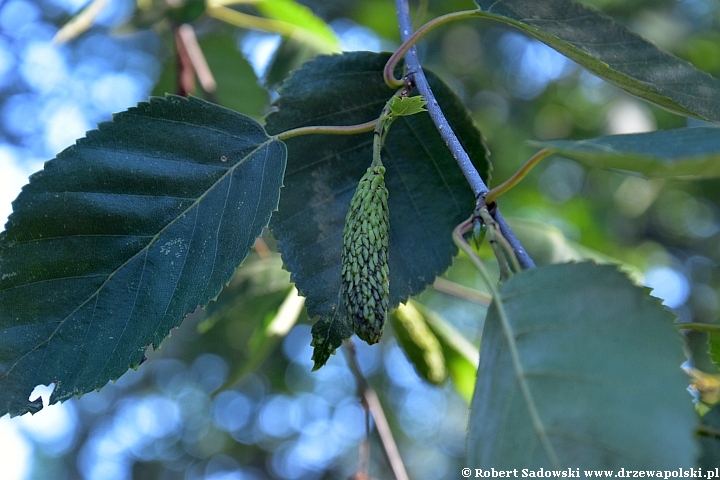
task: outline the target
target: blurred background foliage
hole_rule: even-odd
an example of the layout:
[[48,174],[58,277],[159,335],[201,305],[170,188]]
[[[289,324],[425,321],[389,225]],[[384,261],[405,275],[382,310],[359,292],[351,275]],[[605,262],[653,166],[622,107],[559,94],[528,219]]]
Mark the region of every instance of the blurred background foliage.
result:
[[[349,478],[358,466],[358,446],[365,434],[365,419],[345,357],[339,353],[319,372],[311,372],[310,324],[267,235],[215,304],[190,316],[141,367],[98,392],[15,419],[0,418],[0,462],[6,479],[196,479],[229,480]],[[94,126],[151,95],[185,89],[260,120],[268,111],[282,77],[321,50],[392,50],[400,43],[392,0],[301,0],[335,32],[281,35],[238,27],[222,1],[110,0],[86,32],[60,45],[51,43],[59,28],[86,6],[84,0],[4,0],[0,8],[0,218],[4,218],[27,176]],[[717,323],[720,250],[720,189],[717,180],[696,181],[654,180],[588,168],[551,156],[499,202],[538,264],[584,258],[621,262],[685,321]],[[545,46],[502,24],[470,20],[449,24],[431,33],[419,46],[422,60],[460,94],[487,140],[494,164],[493,185],[507,178],[534,153],[526,139],[584,139],[604,134],[638,132],[700,124],[639,101],[588,73]],[[428,328],[412,335],[412,317],[395,318],[379,346],[357,343],[359,366],[382,400],[411,479],[456,478],[463,465],[468,407],[485,311],[482,282],[462,255],[447,274],[411,306],[425,317]],[[585,0],[667,50],[720,77],[720,8],[715,0]],[[192,77],[179,84],[183,66],[176,52],[179,25],[190,21],[217,87]],[[688,338],[690,364],[707,373],[719,373],[706,355],[707,338],[697,332]],[[470,0],[429,0],[421,21],[452,11],[475,7]],[[392,478],[376,432],[371,432],[371,474],[378,478]],[[288,21],[263,0],[255,5],[232,6],[233,11]]]

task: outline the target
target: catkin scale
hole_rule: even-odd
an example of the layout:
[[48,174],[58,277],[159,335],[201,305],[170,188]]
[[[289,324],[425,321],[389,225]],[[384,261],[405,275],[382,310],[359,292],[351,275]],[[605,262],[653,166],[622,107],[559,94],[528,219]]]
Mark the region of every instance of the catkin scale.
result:
[[349,318],[358,337],[370,344],[377,343],[380,339],[387,314],[389,299],[388,245],[389,229],[388,193],[384,181],[385,168],[381,166],[371,166],[360,180],[351,202],[346,218],[343,234],[342,271],[342,298]]

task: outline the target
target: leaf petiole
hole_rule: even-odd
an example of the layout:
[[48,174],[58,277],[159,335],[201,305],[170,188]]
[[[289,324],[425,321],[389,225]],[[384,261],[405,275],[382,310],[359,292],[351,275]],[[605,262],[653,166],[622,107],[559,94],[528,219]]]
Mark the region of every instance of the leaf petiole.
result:
[[[510,244],[500,231],[499,226],[485,206],[478,210],[478,214],[483,223],[486,227],[488,240],[492,248],[500,267],[502,281],[508,279],[514,271],[516,273],[522,270],[515,254]],[[512,266],[512,272],[507,267]]]
[[458,248],[467,254],[487,284],[493,299],[492,305],[497,311],[502,327],[510,356],[515,373],[515,377],[522,394],[535,431],[546,454],[553,468],[561,469],[561,465],[554,448],[550,441],[546,427],[543,423],[528,384],[525,371],[520,360],[515,334],[504,307],[501,295],[487,268],[465,240],[463,235],[471,230],[473,217],[470,218],[456,227],[453,232],[453,239]]
[[408,90],[404,88],[400,88],[396,93],[384,106],[379,117],[376,122],[374,130],[373,155],[372,166],[382,166],[381,151],[386,137],[391,125],[398,117],[412,115],[424,111],[425,101],[423,97],[407,97]]
[[511,189],[521,181],[540,161],[554,153],[554,151],[547,148],[544,148],[531,157],[518,171],[507,180],[489,191],[485,197],[487,205],[493,203],[498,197]]
[[439,26],[454,20],[476,17],[487,17],[488,15],[480,10],[469,10],[465,11],[454,12],[437,17],[418,28],[414,33],[403,42],[399,48],[395,51],[386,64],[383,73],[386,84],[391,88],[397,88],[403,86],[404,82],[402,79],[398,79],[394,77],[394,71],[395,67],[399,61],[415,43],[425,36],[430,31]]
[[676,323],[675,325],[677,329],[682,330],[689,330],[706,332],[711,333],[720,333],[720,325],[716,324],[705,323],[699,322],[689,322],[687,323]]
[[364,133],[372,131],[376,126],[378,119],[377,119],[360,124],[345,126],[313,126],[301,127],[281,132],[274,137],[282,141],[298,136],[316,134],[350,135]]

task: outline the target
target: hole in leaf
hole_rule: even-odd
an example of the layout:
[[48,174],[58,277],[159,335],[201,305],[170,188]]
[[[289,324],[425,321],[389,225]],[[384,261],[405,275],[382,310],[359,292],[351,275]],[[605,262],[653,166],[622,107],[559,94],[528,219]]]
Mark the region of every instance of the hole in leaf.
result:
[[[27,399],[31,402],[36,403],[38,412],[41,408],[46,407],[50,404],[50,399],[51,395],[55,388],[56,384],[54,382],[47,385],[40,384],[35,387]],[[38,402],[40,398],[42,402],[41,406]]]

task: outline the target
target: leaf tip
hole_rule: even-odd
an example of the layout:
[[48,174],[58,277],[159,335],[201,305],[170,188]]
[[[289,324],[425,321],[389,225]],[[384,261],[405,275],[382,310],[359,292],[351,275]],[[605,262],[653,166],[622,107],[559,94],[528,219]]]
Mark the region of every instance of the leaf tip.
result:
[[326,364],[332,354],[333,356],[337,349],[343,342],[351,337],[353,332],[345,316],[339,316],[337,312],[331,317],[322,317],[312,326],[312,339],[310,345],[314,348],[312,358],[314,365],[312,370],[317,371]]

